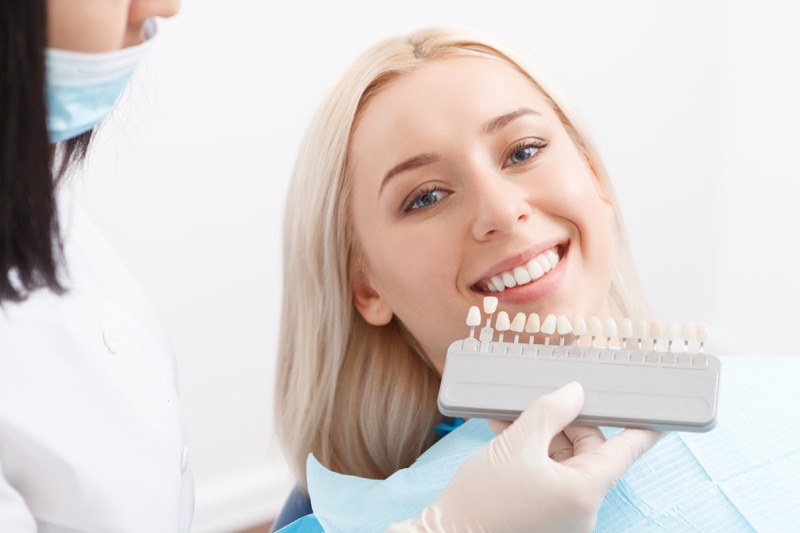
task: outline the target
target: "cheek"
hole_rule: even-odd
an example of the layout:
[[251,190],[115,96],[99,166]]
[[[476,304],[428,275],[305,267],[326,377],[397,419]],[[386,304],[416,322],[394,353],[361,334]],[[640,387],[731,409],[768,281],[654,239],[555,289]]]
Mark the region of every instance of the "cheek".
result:
[[445,284],[451,279],[454,267],[453,254],[453,239],[447,239],[438,227],[407,227],[403,228],[391,227],[381,229],[376,225],[369,229],[369,245],[364,249],[368,263],[373,266],[372,273],[381,284],[399,297],[420,293]]

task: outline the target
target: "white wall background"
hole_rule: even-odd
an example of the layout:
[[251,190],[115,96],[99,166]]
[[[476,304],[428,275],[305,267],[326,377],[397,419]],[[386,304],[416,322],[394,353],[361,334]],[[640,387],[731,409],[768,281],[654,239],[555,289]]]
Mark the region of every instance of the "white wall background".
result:
[[72,182],[77,196],[144,286],[171,334],[178,357],[197,489],[196,533],[232,532],[272,517],[289,488],[289,478],[272,437],[271,395],[280,301],[280,230],[284,193],[303,129],[328,84],[363,48],[388,35],[440,23],[470,24],[494,31],[529,47],[557,75],[584,113],[603,151],[625,213],[641,273],[657,314],[663,320],[708,322],[714,353],[800,353],[787,338],[798,329],[794,303],[800,299],[800,260],[796,234],[800,219],[800,41],[798,8],[794,2],[695,0],[515,1],[277,2],[186,0],[181,15],[161,23],[160,42],[98,139],[85,171]]

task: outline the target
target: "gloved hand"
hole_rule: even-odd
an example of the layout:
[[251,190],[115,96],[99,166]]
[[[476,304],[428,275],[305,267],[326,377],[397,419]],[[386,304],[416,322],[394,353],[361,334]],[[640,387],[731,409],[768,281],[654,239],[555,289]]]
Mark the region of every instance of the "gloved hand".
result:
[[584,392],[580,384],[574,382],[539,398],[513,423],[493,422],[492,429],[499,435],[462,465],[438,499],[424,509],[420,517],[391,526],[387,532],[532,532],[592,531],[604,496],[628,468],[661,437],[661,433],[647,430],[629,429],[607,441],[597,428],[568,426],[577,416],[584,403]]

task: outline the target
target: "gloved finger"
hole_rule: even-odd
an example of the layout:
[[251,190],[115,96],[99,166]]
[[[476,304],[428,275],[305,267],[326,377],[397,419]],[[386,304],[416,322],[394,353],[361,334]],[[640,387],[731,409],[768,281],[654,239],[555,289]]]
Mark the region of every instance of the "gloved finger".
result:
[[488,419],[487,420],[488,425],[495,435],[499,435],[505,431],[512,423],[511,421]]
[[517,443],[525,443],[524,448],[530,456],[544,459],[549,457],[550,444],[554,437],[576,418],[584,402],[584,392],[582,386],[577,382],[571,382],[552,392],[537,398],[499,438],[507,438],[510,444]]
[[563,432],[571,441],[574,449],[574,455],[581,455],[593,451],[603,444],[606,440],[601,431],[597,427],[581,426],[576,426],[570,425],[565,428]]
[[[650,430],[636,429],[627,429],[604,443],[591,453],[572,458],[573,464],[581,462],[587,473],[601,483],[610,487],[624,474],[637,459],[658,442],[664,433]],[[580,460],[586,458],[585,462]]]
[[554,437],[550,444],[549,452],[549,456],[553,461],[560,462],[564,461],[574,456],[573,443],[563,431]]

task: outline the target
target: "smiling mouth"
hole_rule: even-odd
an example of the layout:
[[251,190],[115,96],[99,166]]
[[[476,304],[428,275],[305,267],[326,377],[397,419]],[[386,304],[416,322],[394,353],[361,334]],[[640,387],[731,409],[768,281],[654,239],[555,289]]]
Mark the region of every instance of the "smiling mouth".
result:
[[564,254],[564,249],[560,246],[556,246],[543,252],[527,262],[512,269],[501,273],[479,282],[473,288],[479,291],[490,293],[502,292],[508,289],[529,284],[540,279],[557,266]]

